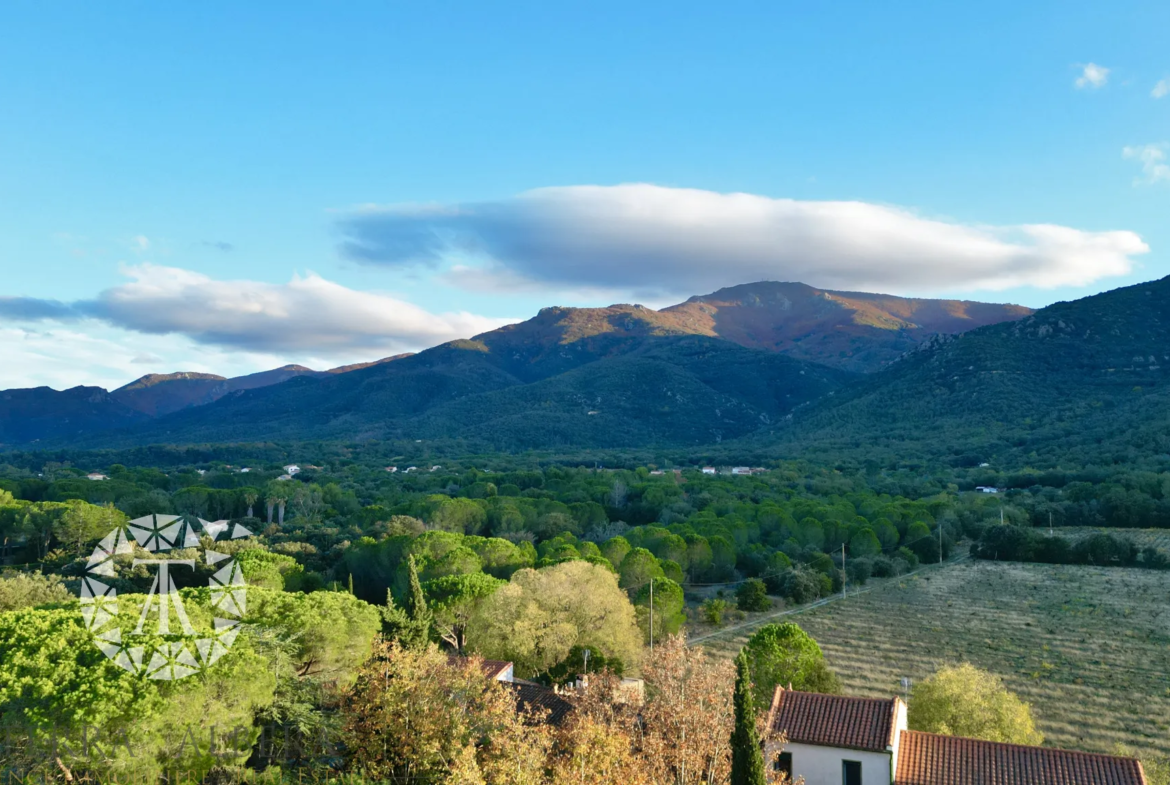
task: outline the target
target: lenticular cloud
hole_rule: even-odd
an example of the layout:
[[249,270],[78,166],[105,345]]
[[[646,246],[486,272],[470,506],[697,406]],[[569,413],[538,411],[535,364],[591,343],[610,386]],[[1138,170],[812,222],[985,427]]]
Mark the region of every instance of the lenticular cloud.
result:
[[754,280],[798,280],[824,287],[925,293],[959,289],[998,290],[1022,286],[1045,288],[1082,285],[1132,271],[1133,257],[1150,250],[1137,234],[1129,231],[1095,232],[1048,224],[1001,226],[974,225],[924,217],[904,208],[854,201],[808,201],[632,184],[615,186],[574,186],[537,189],[503,201],[450,205],[366,207],[349,215],[340,224],[343,255],[360,262],[390,266],[472,264],[501,278],[548,285],[630,289],[667,294],[690,294]]

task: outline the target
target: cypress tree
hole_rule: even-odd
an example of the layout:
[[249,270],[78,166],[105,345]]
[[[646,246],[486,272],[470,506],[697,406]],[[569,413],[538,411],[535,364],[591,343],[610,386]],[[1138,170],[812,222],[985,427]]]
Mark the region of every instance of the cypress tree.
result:
[[412,630],[409,635],[410,641],[404,639],[408,636],[403,636],[405,645],[425,645],[430,638],[432,622],[432,614],[427,606],[425,595],[422,589],[413,555],[408,558],[409,586],[405,604],[405,610],[411,621]]
[[383,636],[388,640],[397,640],[407,645],[404,636],[409,637],[409,632],[411,628],[411,620],[406,612],[395,603],[392,592],[388,589],[386,595],[386,605],[379,609],[382,617],[382,628]]
[[736,667],[736,678],[734,698],[734,714],[735,724],[731,740],[732,754],[731,785],[765,785],[765,768],[761,746],[756,724],[756,716],[748,663],[745,653],[741,650],[735,661]]

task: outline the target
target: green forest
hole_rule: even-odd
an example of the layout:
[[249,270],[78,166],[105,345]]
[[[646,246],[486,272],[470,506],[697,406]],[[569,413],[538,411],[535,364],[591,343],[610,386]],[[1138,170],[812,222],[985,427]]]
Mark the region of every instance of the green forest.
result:
[[[1170,474],[1087,469],[1002,474],[987,466],[915,470],[779,461],[742,475],[666,463],[611,468],[523,456],[500,460],[434,458],[433,454],[385,456],[331,445],[268,446],[207,455],[191,450],[61,454],[11,453],[0,467],[0,708],[9,750],[38,750],[90,728],[105,728],[107,748],[94,776],[134,773],[155,777],[173,767],[206,775],[221,768],[245,776],[277,776],[268,756],[280,752],[284,766],[319,772],[345,769],[349,697],[374,645],[434,645],[448,653],[511,661],[517,677],[548,685],[568,683],[586,668],[626,677],[652,673],[651,638],[662,648],[692,621],[725,624],[730,615],[804,603],[948,558],[960,547],[982,558],[1054,560],[1036,547],[1051,520],[1062,526],[1170,526]],[[233,557],[248,585],[242,632],[208,677],[170,682],[146,681],[114,666],[91,642],[76,599],[96,542],[129,522],[155,513],[243,525],[253,536],[222,541],[201,533],[199,546]],[[136,546],[114,557],[119,569],[104,580],[116,591],[125,616],[138,616],[152,590],[151,554]],[[188,607],[204,606],[217,565],[202,562],[192,540],[166,554],[194,565],[173,575]],[[233,728],[233,753],[216,756],[195,741],[176,747],[174,737],[194,715],[202,727]],[[1119,539],[1112,547],[1134,566],[1166,567],[1167,555],[1154,547],[1141,551]],[[116,744],[118,728],[149,748],[148,761]],[[813,689],[840,689],[832,673],[820,666],[807,684]],[[1092,545],[1069,546],[1069,562]]]

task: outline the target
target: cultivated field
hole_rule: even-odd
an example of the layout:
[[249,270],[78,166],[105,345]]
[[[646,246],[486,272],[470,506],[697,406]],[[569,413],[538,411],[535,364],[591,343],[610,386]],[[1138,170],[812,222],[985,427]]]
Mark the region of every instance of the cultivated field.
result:
[[[967,561],[888,582],[870,592],[781,619],[798,623],[820,643],[832,668],[841,676],[848,694],[883,697],[900,693],[900,677],[922,680],[940,665],[965,660],[1000,675],[1011,689],[1030,702],[1047,745],[1110,752],[1121,742],[1145,757],[1170,755],[1170,573],[1131,569]],[[732,655],[752,632],[748,629],[703,643],[711,650]]]
[[1057,535],[1075,542],[1086,538],[1094,534],[1103,533],[1126,538],[1132,541],[1140,547],[1153,546],[1170,553],[1170,530],[1157,528],[1141,529],[1134,529],[1099,527],[1057,527],[1052,531]]

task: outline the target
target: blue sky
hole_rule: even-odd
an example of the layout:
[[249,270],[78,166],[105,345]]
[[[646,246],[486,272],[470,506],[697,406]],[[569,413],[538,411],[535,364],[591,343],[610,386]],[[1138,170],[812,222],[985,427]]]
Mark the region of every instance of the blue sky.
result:
[[1168,3],[505,3],[159,3],[60,4],[10,3],[0,8],[0,387],[124,383],[143,373],[193,369],[233,375],[291,361],[323,367],[425,346],[531,315],[541,306],[638,300],[657,307],[723,286],[767,277],[819,285],[1041,305],[1170,274],[1170,80]]

